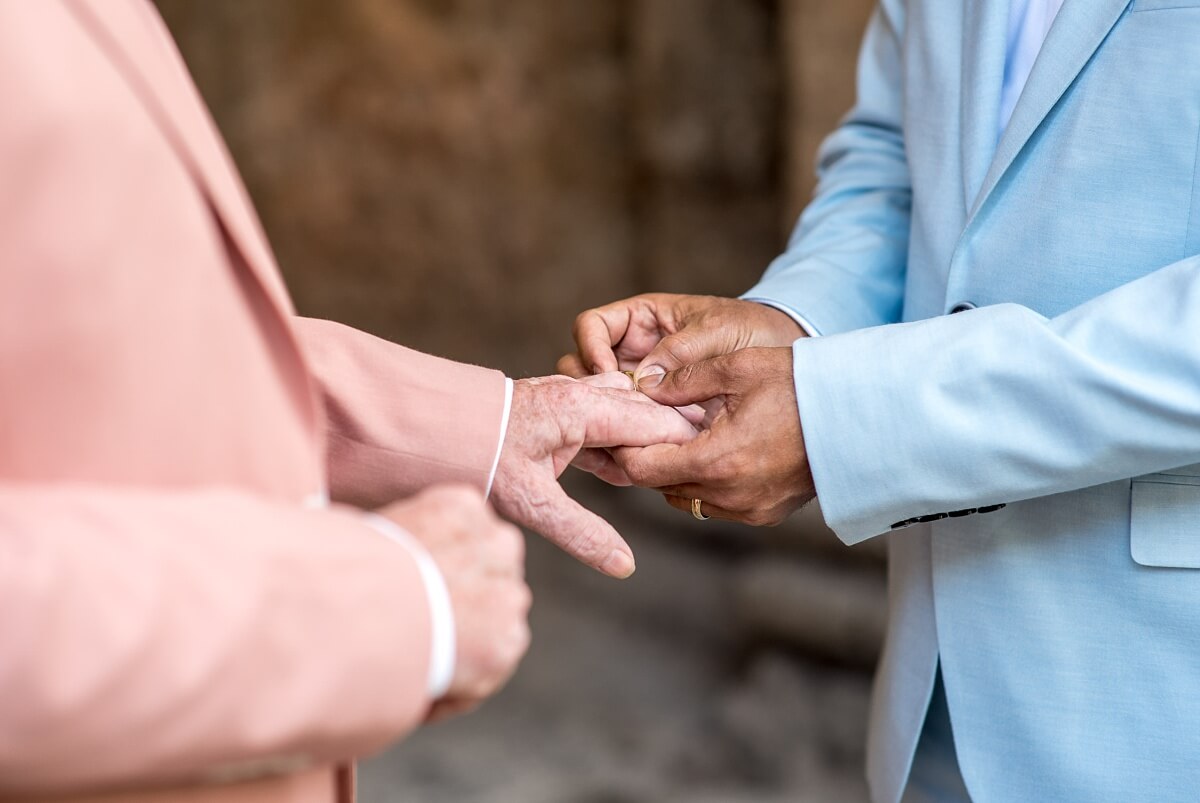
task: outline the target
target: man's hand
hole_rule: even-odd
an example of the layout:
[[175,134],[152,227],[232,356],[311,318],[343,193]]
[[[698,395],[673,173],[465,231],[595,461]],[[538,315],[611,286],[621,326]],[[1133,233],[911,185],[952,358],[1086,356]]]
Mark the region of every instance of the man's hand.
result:
[[568,497],[556,480],[583,447],[643,446],[660,443],[683,443],[696,436],[696,429],[677,410],[654,403],[634,390],[590,385],[560,376],[515,381],[509,425],[493,486],[492,500],[499,512],[511,520],[536,531],[584,563],[616,578],[629,577],[636,566],[630,548],[612,526]]
[[805,452],[793,381],[791,348],[753,348],[685,366],[663,376],[659,382],[652,375],[639,384],[642,392],[664,405],[686,405],[721,398],[725,401],[712,420],[711,426],[691,441],[680,445],[668,444],[614,451],[616,461],[636,485],[660,489],[674,507],[690,511],[692,499],[702,499],[702,514],[757,525],[775,525],[800,506],[815,497],[814,485]]
[[440,570],[446,584],[454,614],[456,641],[456,663],[453,679],[445,696],[435,704],[430,720],[466,712],[497,691],[511,676],[531,641],[527,619],[532,597],[524,579],[524,542],[520,530],[496,517],[478,491],[467,487],[436,486],[378,512],[398,525],[423,544]]
[[583,312],[576,319],[574,329],[578,352],[564,356],[558,363],[559,372],[576,377],[618,370],[633,370],[639,383],[644,376],[673,371],[685,365],[751,347],[780,347],[789,345],[806,333],[784,312],[754,302],[711,296],[695,296],[657,293],[637,296]]

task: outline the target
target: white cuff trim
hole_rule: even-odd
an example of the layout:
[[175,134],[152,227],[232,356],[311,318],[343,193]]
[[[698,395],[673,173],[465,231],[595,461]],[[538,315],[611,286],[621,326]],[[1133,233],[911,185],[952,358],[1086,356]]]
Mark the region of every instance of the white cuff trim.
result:
[[747,297],[743,297],[743,300],[749,301],[773,308],[786,314],[796,322],[805,332],[809,337],[820,337],[820,331],[814,326],[802,315],[792,308],[786,305],[776,301],[763,298]]
[[505,377],[505,395],[497,448],[485,491],[485,500],[489,498],[497,471],[507,432],[510,417],[513,394],[513,379]]
[[405,547],[413,557],[423,580],[431,616],[431,655],[429,667],[428,689],[431,697],[436,700],[445,695],[453,680],[456,662],[456,630],[452,603],[443,577],[432,557],[423,545],[411,534],[390,520],[376,514],[366,514],[365,520],[381,534]]

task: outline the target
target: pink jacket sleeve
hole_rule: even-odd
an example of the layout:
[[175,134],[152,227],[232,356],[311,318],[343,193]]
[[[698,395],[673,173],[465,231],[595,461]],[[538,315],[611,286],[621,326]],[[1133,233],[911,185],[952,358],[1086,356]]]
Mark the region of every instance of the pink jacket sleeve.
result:
[[334,322],[297,317],[294,327],[317,379],[327,413],[327,460],[332,498],[365,507],[377,507],[436,483],[457,482],[485,490],[500,446],[505,380],[500,372],[419,353]]
[[0,485],[0,797],[20,792],[53,792],[145,781],[219,780],[346,759],[380,748],[416,725],[426,713],[430,614],[414,560],[347,510],[309,511],[230,491],[138,491],[83,485]]

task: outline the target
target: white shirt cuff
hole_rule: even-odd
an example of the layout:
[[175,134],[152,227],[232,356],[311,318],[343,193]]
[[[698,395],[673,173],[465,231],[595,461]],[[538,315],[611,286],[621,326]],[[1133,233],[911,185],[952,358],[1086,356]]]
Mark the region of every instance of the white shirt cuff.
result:
[[513,379],[505,377],[505,395],[497,448],[488,480],[485,493],[485,500],[489,498],[497,471],[505,440],[510,417],[513,393]]
[[820,337],[820,332],[805,317],[792,308],[776,301],[760,298],[746,297],[741,300],[749,301],[776,309],[786,314],[795,321],[808,336],[813,337]]
[[443,577],[432,557],[423,545],[408,532],[390,520],[376,514],[365,514],[366,522],[383,535],[405,547],[413,557],[423,580],[431,616],[431,657],[429,667],[428,688],[430,696],[435,700],[444,696],[452,683],[456,664],[456,631],[452,603]]

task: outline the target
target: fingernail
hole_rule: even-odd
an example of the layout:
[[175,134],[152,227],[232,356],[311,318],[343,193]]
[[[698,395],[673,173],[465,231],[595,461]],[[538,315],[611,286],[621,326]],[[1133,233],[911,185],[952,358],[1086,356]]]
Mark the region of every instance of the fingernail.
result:
[[639,389],[643,387],[652,388],[660,384],[667,371],[664,367],[656,365],[651,365],[640,371],[635,379],[635,383]]
[[635,563],[631,555],[621,550],[613,550],[600,567],[604,573],[619,579],[626,579],[634,573],[635,569]]

